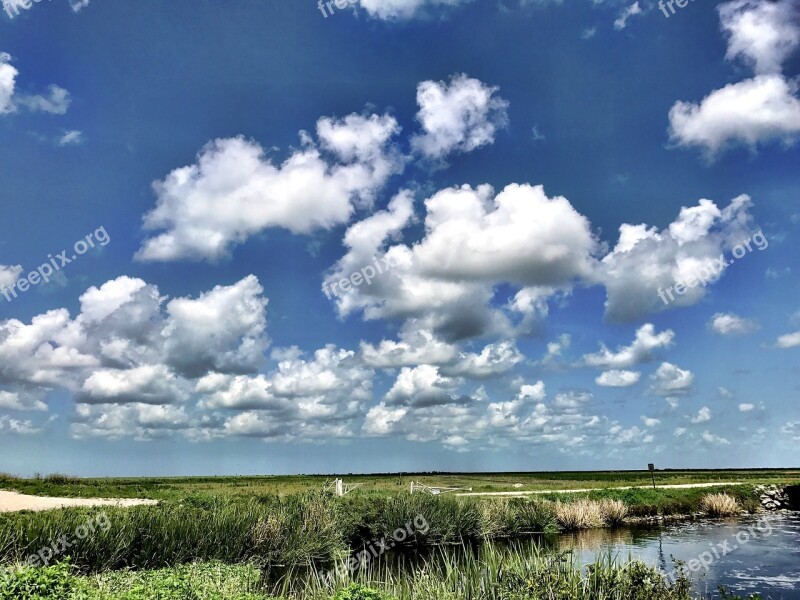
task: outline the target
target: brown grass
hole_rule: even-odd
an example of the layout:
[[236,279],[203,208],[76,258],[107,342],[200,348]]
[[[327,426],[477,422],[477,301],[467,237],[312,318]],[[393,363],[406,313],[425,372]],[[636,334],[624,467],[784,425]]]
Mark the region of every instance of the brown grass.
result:
[[736,515],[740,513],[741,509],[736,499],[725,493],[718,493],[714,494],[709,494],[703,497],[701,501],[701,507],[709,516],[720,517]]

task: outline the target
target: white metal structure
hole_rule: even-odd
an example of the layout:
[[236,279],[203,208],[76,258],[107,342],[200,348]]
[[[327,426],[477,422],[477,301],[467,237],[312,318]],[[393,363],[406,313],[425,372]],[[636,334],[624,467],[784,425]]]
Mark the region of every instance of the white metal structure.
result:
[[445,493],[461,491],[472,491],[472,488],[450,487],[440,487],[442,486],[433,487],[417,482],[411,481],[410,493],[413,494],[416,490],[421,493],[427,493],[433,495],[440,495]]
[[352,484],[345,484],[342,479],[338,478],[333,481],[333,483],[326,486],[326,489],[332,487],[334,488],[334,491],[337,496],[344,496],[363,484],[362,483]]

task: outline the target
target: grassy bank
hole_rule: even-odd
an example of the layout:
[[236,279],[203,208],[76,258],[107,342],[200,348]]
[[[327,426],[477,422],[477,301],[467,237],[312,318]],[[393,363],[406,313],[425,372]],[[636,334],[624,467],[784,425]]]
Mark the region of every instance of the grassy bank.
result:
[[[405,528],[419,518],[426,525],[409,530],[400,545],[427,546],[468,543],[488,539],[508,538],[586,528],[615,526],[624,522],[626,515],[666,510],[697,511],[707,490],[671,490],[665,497],[654,491],[631,490],[558,497],[556,501],[539,498],[457,498],[452,496],[355,494],[340,498],[321,492],[241,498],[209,499],[205,496],[165,501],[159,505],[124,508],[73,508],[35,513],[0,513],[0,565],[21,562],[60,539],[69,539],[69,549],[56,553],[70,556],[75,567],[87,573],[126,568],[153,569],[200,561],[216,560],[231,564],[250,562],[272,566],[325,565]],[[101,514],[107,526],[81,537],[75,534],[84,525],[97,519]],[[735,487],[732,492],[742,496],[736,507],[749,505],[748,491]],[[677,503],[672,495],[679,491],[689,495]]]

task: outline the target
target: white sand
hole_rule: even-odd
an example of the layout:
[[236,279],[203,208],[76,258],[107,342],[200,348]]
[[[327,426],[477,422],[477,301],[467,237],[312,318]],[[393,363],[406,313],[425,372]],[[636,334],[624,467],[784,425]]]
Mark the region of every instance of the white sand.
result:
[[158,503],[154,500],[136,499],[64,498],[35,496],[6,491],[0,491],[0,512],[9,512],[25,510],[40,511],[77,506],[110,506],[125,507],[137,505],[153,505]]

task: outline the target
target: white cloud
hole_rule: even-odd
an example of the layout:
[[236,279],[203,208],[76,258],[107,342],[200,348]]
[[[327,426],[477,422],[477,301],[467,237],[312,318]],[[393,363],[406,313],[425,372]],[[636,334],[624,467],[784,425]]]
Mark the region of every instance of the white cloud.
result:
[[195,164],[176,169],[153,185],[158,198],[157,206],[144,217],[145,229],[164,231],[146,240],[136,256],[139,260],[162,261],[181,259],[217,259],[227,256],[231,247],[268,228],[282,227],[296,234],[304,234],[346,223],[357,206],[368,206],[390,175],[402,169],[403,161],[387,144],[399,128],[393,117],[351,115],[338,121],[322,117],[317,123],[318,135],[322,146],[334,160],[328,161],[307,134],[303,134],[304,147],[294,151],[281,165],[275,166],[258,143],[239,137],[215,140],[202,149]]
[[758,325],[756,321],[750,319],[746,319],[732,313],[716,313],[708,324],[708,327],[715,333],[725,336],[741,335],[753,332],[758,329]]
[[749,412],[754,410],[755,409],[755,405],[750,403],[740,403],[738,406],[739,411],[742,412]]
[[471,0],[360,0],[360,4],[367,12],[370,16],[385,20],[401,20],[408,19],[421,15],[428,7],[455,7],[470,1]]
[[720,16],[721,26],[728,39],[727,60],[734,60],[740,58],[757,73],[779,73],[782,64],[800,44],[800,26],[797,19],[797,13],[800,6],[796,0],[781,0],[774,2],[759,0],[736,0],[721,4],[717,8]]
[[0,290],[4,289],[14,284],[19,278],[23,271],[22,265],[9,266],[5,265],[0,265]]
[[0,115],[14,112],[15,108],[13,100],[15,89],[15,81],[19,71],[10,64],[11,57],[8,53],[0,52]]
[[712,413],[710,408],[704,406],[698,411],[697,415],[691,418],[690,420],[693,424],[697,424],[706,422],[710,421],[712,417]]
[[62,146],[75,145],[79,145],[84,142],[84,138],[82,132],[78,130],[67,130],[58,140],[57,145]]
[[698,104],[679,101],[670,110],[670,139],[679,146],[698,146],[704,149],[710,158],[726,147],[739,143],[754,149],[760,144],[776,140],[791,145],[800,133],[800,100],[797,96],[798,84],[777,75],[759,75],[754,78],[731,84],[710,94]]
[[640,418],[646,427],[650,428],[658,426],[661,422],[659,419],[647,417],[648,416],[641,416]]
[[651,392],[663,396],[677,396],[686,394],[690,391],[694,378],[694,374],[689,370],[682,369],[673,364],[667,362],[663,362],[651,377],[653,384],[651,387]]
[[29,420],[24,420],[14,419],[6,415],[0,415],[0,433],[6,432],[11,434],[22,435],[34,435],[41,432],[41,428],[35,426],[33,422]]
[[602,373],[594,380],[598,385],[606,387],[628,387],[637,383],[640,379],[641,373],[635,371],[621,370],[610,370]]
[[81,402],[89,404],[110,404],[115,403],[124,404],[136,402],[156,405],[181,403],[188,395],[185,383],[178,378],[163,365],[144,365],[129,369],[100,369],[93,371],[83,384],[77,399]]
[[617,30],[625,29],[629,18],[636,15],[641,15],[643,11],[640,6],[638,0],[624,9],[614,23],[614,28]]
[[10,64],[12,58],[10,54],[0,51],[0,115],[16,112],[20,106],[26,108],[32,112],[44,112],[62,115],[66,113],[70,104],[70,94],[66,89],[54,84],[48,86],[49,95],[45,96],[41,95],[32,95],[15,93],[16,79],[19,71]]
[[454,364],[441,367],[442,373],[447,376],[464,377],[470,379],[478,379],[495,377],[505,373],[524,360],[524,356],[520,352],[513,341],[502,341],[485,346],[480,354],[472,353],[461,353],[458,359]]
[[425,81],[419,84],[417,90],[417,99],[420,109],[416,116],[422,128],[422,133],[414,135],[411,140],[412,148],[426,158],[438,161],[455,152],[468,152],[485,145],[493,143],[496,133],[508,123],[507,111],[508,103],[497,95],[498,88],[488,86],[478,80],[462,75],[452,77],[449,85],[442,81]]
[[459,402],[459,398],[454,394],[459,384],[459,380],[440,375],[437,367],[426,365],[421,365],[413,368],[406,367],[402,368],[394,384],[385,396],[385,400],[388,405],[398,406],[396,405],[423,407]]
[[[710,200],[702,199],[694,206],[682,208],[677,218],[664,230],[642,225],[621,224],[619,239],[614,250],[603,258],[596,275],[597,281],[605,286],[607,291],[606,316],[612,321],[631,321],[656,312],[695,304],[705,296],[707,286],[699,283],[700,276],[705,275],[707,284],[716,283],[724,269],[718,269],[719,256],[752,234],[751,199],[744,194],[732,200],[727,207],[720,209]],[[680,281],[686,284],[683,296],[674,292],[671,301],[668,292]]]
[[674,436],[677,437],[682,437],[687,431],[687,429],[683,427],[679,427],[674,430]]
[[382,340],[378,346],[361,342],[361,351],[364,362],[370,366],[380,368],[392,368],[425,364],[438,365],[451,363],[458,358],[458,346],[436,339],[432,332],[425,330],[401,332],[401,341]]
[[[504,283],[524,287],[546,286],[552,295],[593,270],[593,253],[598,248],[588,223],[563,197],[548,198],[541,187],[512,184],[496,195],[490,186],[447,188],[426,199],[425,237],[411,246],[390,243],[413,218],[412,200],[409,192],[402,192],[391,201],[389,209],[352,226],[344,238],[350,251],[334,266],[325,283],[331,285],[377,258],[391,262],[394,266],[371,283],[353,288],[337,297],[337,307],[341,317],[360,310],[366,319],[398,318],[406,320],[405,329],[426,329],[448,342],[489,333],[514,335],[514,328],[506,311],[522,315],[521,323],[528,331],[534,316],[541,314],[547,291],[528,304],[519,303],[500,308],[490,307],[495,286]],[[530,307],[531,314],[522,311]]]
[[75,13],[79,12],[85,8],[90,4],[90,0],[69,0],[71,10]]
[[712,434],[708,431],[704,431],[702,435],[702,440],[710,444],[721,445],[730,445],[730,442],[726,438]]
[[624,369],[654,360],[658,351],[670,347],[674,339],[674,332],[670,329],[656,334],[654,324],[648,323],[641,326],[636,332],[634,342],[628,346],[619,347],[616,352],[611,351],[603,343],[599,352],[592,354],[588,354],[583,357],[583,365],[604,369]]
[[23,411],[36,411],[45,412],[49,409],[44,402],[32,394],[26,394],[20,395],[19,393],[0,390],[0,409]]
[[776,345],[778,348],[785,349],[792,348],[800,345],[800,331],[782,335],[777,339]]

